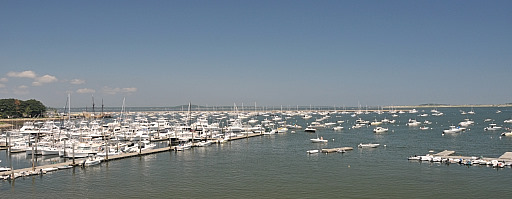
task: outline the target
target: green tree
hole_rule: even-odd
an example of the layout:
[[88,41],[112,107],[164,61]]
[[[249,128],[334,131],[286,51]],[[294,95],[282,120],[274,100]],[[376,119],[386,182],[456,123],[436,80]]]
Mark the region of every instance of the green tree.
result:
[[0,99],[0,118],[9,118],[32,117],[42,117],[43,115],[46,111],[46,107],[39,101],[33,99],[25,101],[20,100],[16,99]]

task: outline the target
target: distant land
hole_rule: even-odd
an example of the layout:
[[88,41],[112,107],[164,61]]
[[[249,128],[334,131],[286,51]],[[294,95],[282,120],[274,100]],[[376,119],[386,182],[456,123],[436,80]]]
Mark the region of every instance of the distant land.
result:
[[[462,108],[490,107],[512,107],[512,103],[500,104],[472,104],[456,105],[448,104],[426,103],[428,104],[412,105],[399,105],[377,106],[346,107],[340,106],[313,105],[303,106],[305,105],[297,106],[298,105],[268,106],[246,106],[236,105],[236,111],[278,111],[313,110],[311,111],[327,110],[331,111],[336,110],[340,111],[341,110],[378,110],[401,109],[424,108],[447,108],[458,107]],[[165,107],[125,107],[125,110],[129,112],[163,111],[187,111],[189,104],[185,105],[181,105]],[[190,111],[235,111],[235,105],[227,106],[228,105],[216,106],[190,105]],[[97,108],[93,111],[92,107],[77,107],[75,108],[71,108],[71,112],[91,112],[100,113],[102,108]],[[104,107],[103,112],[120,112],[123,107]],[[63,108],[51,108],[59,112],[65,112]]]

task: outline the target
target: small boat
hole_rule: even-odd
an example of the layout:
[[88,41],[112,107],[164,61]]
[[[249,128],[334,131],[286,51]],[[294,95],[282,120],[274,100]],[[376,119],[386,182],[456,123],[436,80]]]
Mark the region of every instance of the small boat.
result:
[[316,132],[316,129],[311,127],[308,127],[303,131],[307,132],[314,133]]
[[344,127],[340,126],[335,126],[337,127],[333,127],[334,132],[335,131],[338,131],[343,130]]
[[85,160],[83,165],[86,166],[90,166],[97,165],[101,163],[102,160],[103,162],[103,158],[99,157],[94,157],[92,156],[90,157]]
[[0,167],[0,172],[9,171],[12,169],[10,168],[4,167]]
[[458,133],[465,130],[467,128],[463,128],[459,126],[450,126],[450,129],[447,129],[443,130],[443,134],[446,133]]
[[307,152],[308,154],[312,154],[319,153],[319,150],[308,150]]
[[418,126],[422,123],[413,119],[409,119],[409,123],[408,121],[407,126]]
[[382,124],[384,122],[380,121],[374,120],[376,121],[371,122],[370,125],[373,126],[377,126]]
[[417,155],[408,157],[408,160],[419,160],[417,161],[421,160],[421,157],[419,156],[415,156]]
[[389,131],[388,130],[388,128],[380,127],[375,127],[377,128],[373,129],[373,132],[376,133],[381,133]]
[[420,126],[420,130],[428,130],[430,128],[426,126],[422,126],[421,128]]
[[485,131],[493,131],[502,129],[502,127],[498,126],[494,123],[490,123],[492,124],[489,124],[489,126],[484,128]]
[[60,170],[73,168],[73,166],[68,165],[62,165],[64,166],[59,166],[56,168]]
[[381,145],[379,144],[369,143],[365,144],[361,143],[358,145],[358,148],[375,148]]
[[500,135],[502,136],[512,136],[512,132],[505,132]]
[[49,168],[45,168],[41,169],[41,171],[46,172],[51,172],[56,171],[59,169],[55,167],[51,167]]
[[323,137],[317,138],[319,137],[311,139],[310,140],[314,143],[327,143],[328,141],[329,140],[324,140]]

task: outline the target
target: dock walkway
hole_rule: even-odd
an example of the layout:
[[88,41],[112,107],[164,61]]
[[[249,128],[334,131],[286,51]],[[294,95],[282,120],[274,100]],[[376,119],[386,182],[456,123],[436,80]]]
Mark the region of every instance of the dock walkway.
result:
[[[79,159],[75,159],[75,164],[70,160],[66,162],[59,163],[25,168],[20,169],[16,169],[12,171],[8,171],[0,172],[0,176],[10,175],[14,173],[30,172],[43,170],[49,168],[56,168],[62,166],[78,166],[86,160],[86,158],[81,158]],[[125,153],[117,155],[112,155],[107,157],[101,162],[106,162],[114,160],[146,155],[163,152],[175,150],[175,146],[165,147],[161,148],[144,150],[139,152]],[[263,135],[260,133],[250,133],[243,135],[230,138],[229,141],[253,137]]]

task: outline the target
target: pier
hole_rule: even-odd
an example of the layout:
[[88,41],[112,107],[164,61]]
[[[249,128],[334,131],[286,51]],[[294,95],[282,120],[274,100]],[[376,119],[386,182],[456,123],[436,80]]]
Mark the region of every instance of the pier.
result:
[[[12,170],[8,171],[0,172],[0,176],[18,175],[24,173],[31,175],[40,174],[39,172],[46,169],[62,167],[63,166],[70,166],[74,167],[77,166],[81,166],[86,159],[86,158],[74,159],[74,165],[72,159],[65,162],[53,164],[43,165],[38,166]],[[165,147],[154,149],[143,150],[139,152],[126,153],[115,155],[110,155],[101,162],[106,162],[116,160],[127,158],[136,157],[152,154],[175,150],[177,148],[174,146]],[[263,135],[260,133],[247,133],[247,134],[234,137],[231,137],[228,141],[238,140],[241,139],[253,137]],[[220,143],[217,139],[215,143]],[[197,146],[196,144],[192,146]]]

